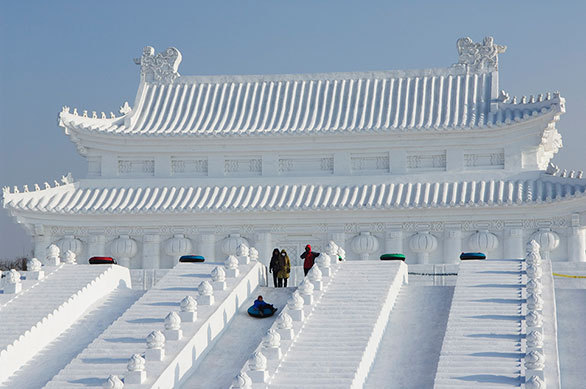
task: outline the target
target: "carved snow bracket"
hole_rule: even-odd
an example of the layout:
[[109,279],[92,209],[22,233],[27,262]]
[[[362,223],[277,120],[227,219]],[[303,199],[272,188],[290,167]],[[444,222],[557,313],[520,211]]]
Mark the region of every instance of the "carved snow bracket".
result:
[[150,46],[146,46],[143,50],[141,58],[135,58],[134,61],[136,64],[141,66],[141,76],[142,80],[148,82],[171,83],[179,76],[178,69],[182,56],[179,50],[173,47],[168,48],[162,53],[155,54],[155,49]]
[[468,70],[473,72],[484,71],[494,71],[498,70],[498,54],[506,52],[506,46],[495,44],[493,37],[485,37],[482,43],[474,43],[471,38],[467,37],[458,39],[457,46],[459,57],[458,64],[466,65]]

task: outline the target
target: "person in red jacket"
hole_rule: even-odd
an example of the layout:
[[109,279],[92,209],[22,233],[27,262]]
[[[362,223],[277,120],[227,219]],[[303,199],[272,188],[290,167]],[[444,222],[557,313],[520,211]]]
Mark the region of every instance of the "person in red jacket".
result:
[[307,276],[308,273],[314,264],[315,258],[319,257],[320,253],[311,251],[311,247],[308,243],[305,248],[305,252],[300,256],[304,261],[304,266],[303,264],[305,276]]

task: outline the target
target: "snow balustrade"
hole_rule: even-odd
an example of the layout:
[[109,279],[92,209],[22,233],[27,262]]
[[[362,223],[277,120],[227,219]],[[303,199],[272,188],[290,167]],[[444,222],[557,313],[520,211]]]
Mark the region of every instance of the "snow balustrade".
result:
[[[210,273],[212,281],[204,280],[198,285],[198,297],[186,296],[179,302],[180,312],[172,311],[165,317],[163,329],[154,329],[146,338],[147,349],[143,354],[137,353],[132,355],[127,364],[127,372],[123,379],[117,375],[110,375],[103,384],[106,388],[121,388],[125,386],[140,387],[167,388],[176,386],[185,375],[198,364],[200,360],[207,352],[215,339],[221,334],[232,318],[238,311],[240,306],[256,288],[265,282],[263,265],[257,261],[257,251],[253,248],[238,247],[236,255],[229,255],[222,266],[215,266]],[[213,309],[198,316],[198,309],[202,306],[208,306]],[[236,279],[237,283],[229,291],[226,278]],[[179,352],[166,354],[170,342],[175,343],[171,349]],[[224,292],[220,299],[216,299],[217,292]]]
[[338,246],[333,242],[329,242],[326,252],[322,254],[316,259],[316,263],[309,272],[307,276],[288,300],[286,305],[240,372],[233,380],[231,388],[252,388],[252,384],[266,384],[277,369],[281,361],[285,356],[304,326],[335,276],[339,264],[338,259]]
[[524,358],[522,368],[522,376],[524,376],[524,387],[528,389],[561,388],[557,341],[557,327],[554,288],[551,261],[542,259],[540,252],[540,245],[533,239],[527,244],[527,252],[523,266],[527,277],[524,292],[526,302],[523,307],[525,319],[522,323],[522,330],[525,336],[522,344],[524,351]]

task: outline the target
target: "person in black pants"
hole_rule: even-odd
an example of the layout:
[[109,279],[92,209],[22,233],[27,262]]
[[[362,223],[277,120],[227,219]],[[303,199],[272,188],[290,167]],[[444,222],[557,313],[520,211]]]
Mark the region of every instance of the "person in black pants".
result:
[[280,251],[276,247],[273,251],[272,256],[269,267],[269,272],[273,274],[274,287],[278,287],[278,274],[281,269]]

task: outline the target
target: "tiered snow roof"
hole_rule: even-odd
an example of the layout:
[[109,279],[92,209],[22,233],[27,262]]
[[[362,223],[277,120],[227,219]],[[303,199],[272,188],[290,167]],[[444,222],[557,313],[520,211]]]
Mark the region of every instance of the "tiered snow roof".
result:
[[584,196],[586,192],[585,180],[541,177],[536,179],[499,180],[495,179],[447,182],[399,182],[353,185],[318,184],[202,185],[186,185],[170,179],[171,184],[140,185],[112,182],[105,185],[97,185],[90,180],[32,192],[14,193],[4,192],[4,205],[7,209],[58,214],[164,213],[191,212],[234,212],[366,209],[406,209],[457,207],[480,207],[524,205],[556,202]]

